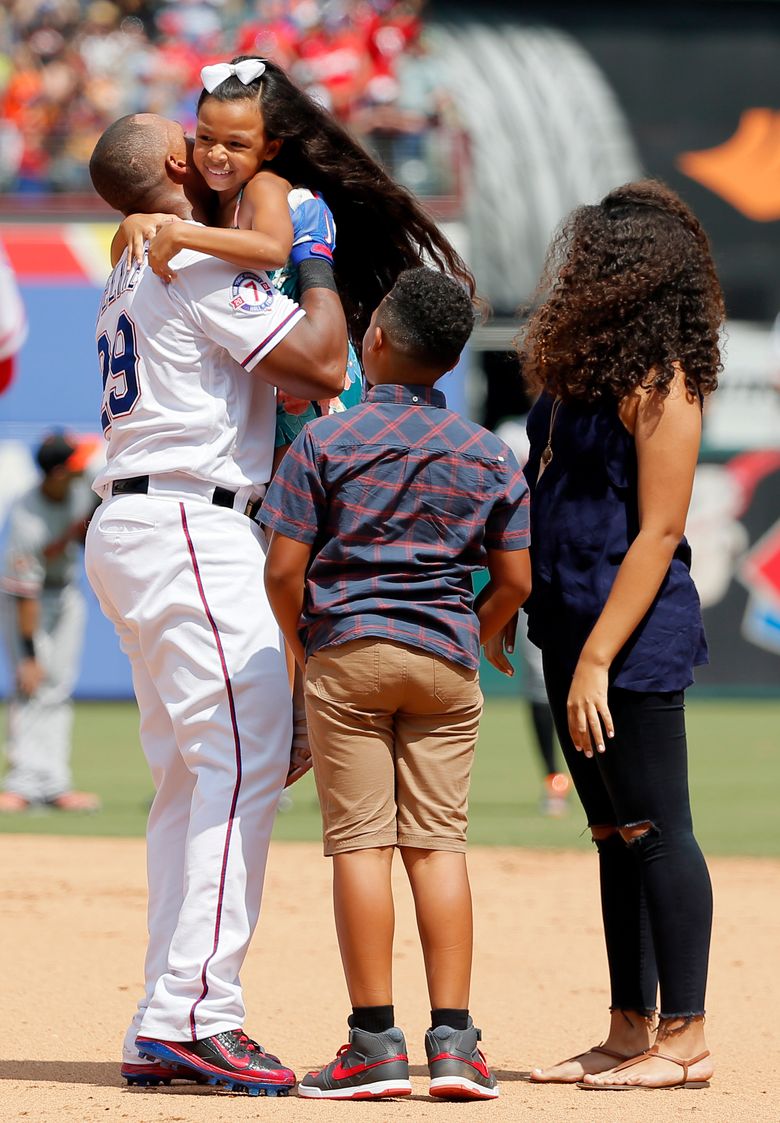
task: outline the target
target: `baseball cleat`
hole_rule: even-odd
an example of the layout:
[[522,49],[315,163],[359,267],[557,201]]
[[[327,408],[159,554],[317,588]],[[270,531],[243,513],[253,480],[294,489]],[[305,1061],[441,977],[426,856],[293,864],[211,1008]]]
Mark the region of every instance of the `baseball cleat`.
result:
[[122,1063],[119,1074],[127,1081],[128,1086],[136,1086],[153,1087],[163,1085],[169,1086],[174,1079],[192,1081],[200,1083],[204,1082],[203,1078],[198,1074],[188,1069],[180,1068],[174,1065],[168,1065],[155,1061],[138,1064]]
[[465,1100],[480,1099],[496,1099],[500,1094],[495,1076],[490,1071],[484,1056],[477,1046],[482,1034],[469,1017],[467,1030],[458,1030],[445,1026],[437,1027],[426,1032],[425,1044],[430,1076],[429,1095],[438,1098]]
[[136,1047],[141,1056],[160,1061],[167,1067],[182,1067],[199,1075],[203,1083],[226,1086],[233,1091],[244,1091],[251,1095],[287,1095],[296,1083],[295,1073],[281,1064],[278,1058],[269,1054],[239,1028],[195,1041],[167,1041],[140,1036],[136,1038]]
[[395,1027],[381,1033],[374,1033],[351,1026],[348,1043],[340,1048],[335,1059],[322,1069],[308,1073],[298,1084],[298,1094],[302,1097],[341,1100],[387,1098],[411,1095],[411,1087],[405,1039],[401,1030]]

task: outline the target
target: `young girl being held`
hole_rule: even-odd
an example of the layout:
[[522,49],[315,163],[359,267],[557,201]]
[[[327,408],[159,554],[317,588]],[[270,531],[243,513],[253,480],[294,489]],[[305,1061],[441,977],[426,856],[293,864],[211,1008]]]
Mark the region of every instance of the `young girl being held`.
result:
[[[411,194],[393,181],[371,157],[318,103],[294,85],[283,70],[272,61],[241,57],[203,69],[204,88],[198,103],[198,121],[193,154],[195,166],[216,196],[215,229],[173,220],[160,224],[149,250],[150,266],[165,280],[176,279],[168,263],[179,250],[189,248],[217,256],[243,269],[284,270],[272,279],[286,294],[296,296],[293,242],[291,208],[298,200],[292,189],[304,188],[322,195],[332,213],[338,233],[338,247],[333,258],[335,280],[345,309],[351,340],[361,340],[372,312],[403,270],[430,261],[463,282],[473,295],[474,280],[457,253]],[[325,224],[322,240],[301,248],[302,253],[330,258],[334,233]],[[346,379],[361,392],[363,380],[352,348]],[[142,255],[143,236],[129,231],[130,251]],[[289,442],[308,417],[302,414],[286,437]],[[144,216],[144,232],[149,235],[149,216]]]

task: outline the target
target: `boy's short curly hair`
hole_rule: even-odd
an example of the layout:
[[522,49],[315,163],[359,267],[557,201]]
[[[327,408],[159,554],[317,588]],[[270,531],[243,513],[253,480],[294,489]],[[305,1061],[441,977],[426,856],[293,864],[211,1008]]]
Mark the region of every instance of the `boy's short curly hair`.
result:
[[395,347],[409,358],[427,367],[440,368],[443,372],[455,365],[474,327],[475,313],[471,298],[462,284],[436,269],[425,266],[401,271],[395,284],[381,304],[377,322]]

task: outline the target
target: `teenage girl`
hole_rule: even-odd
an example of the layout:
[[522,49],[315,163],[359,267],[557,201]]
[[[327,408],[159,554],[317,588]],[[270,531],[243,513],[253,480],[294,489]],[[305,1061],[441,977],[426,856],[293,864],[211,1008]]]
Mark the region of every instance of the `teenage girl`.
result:
[[[693,667],[707,660],[699,600],[690,576],[690,549],[683,535],[700,443],[703,399],[716,388],[723,302],[706,235],[686,204],[660,183],[646,181],[616,188],[598,205],[581,207],[567,220],[549,255],[541,306],[532,314],[519,349],[527,379],[541,395],[528,417],[530,452],[526,473],[531,493],[533,591],[528,606],[530,639],[542,649],[547,690],[562,747],[599,855],[602,909],[611,984],[610,1027],[604,1043],[530,1076],[536,1082],[580,1083],[585,1088],[701,1086],[714,1072],[704,1033],[705,990],[712,915],[711,880],[691,828],[683,692],[693,681]],[[660,982],[660,1017],[653,1035],[656,989]]]
[[[157,230],[149,249],[150,266],[165,280],[176,279],[168,261],[181,249],[188,248],[211,254],[245,269],[284,270],[274,281],[289,295],[295,295],[294,276],[287,265],[294,239],[290,211],[299,187],[322,194],[334,216],[338,237],[334,274],[353,340],[362,340],[371,315],[402,270],[430,260],[474,291],[473,277],[443,235],[408,191],[392,181],[366,151],[316,102],[292,83],[283,70],[273,62],[243,56],[201,71],[205,87],[198,102],[198,121],[193,153],[194,164],[216,197],[215,229],[170,220],[167,215],[143,217],[134,231],[126,219],[125,237],[135,255],[141,257],[144,237]],[[277,444],[288,443],[305,422],[320,410],[288,401],[287,418],[278,418]],[[351,348],[344,395],[330,408],[344,408],[362,395],[362,374]],[[323,229],[323,254],[328,254],[328,231]]]

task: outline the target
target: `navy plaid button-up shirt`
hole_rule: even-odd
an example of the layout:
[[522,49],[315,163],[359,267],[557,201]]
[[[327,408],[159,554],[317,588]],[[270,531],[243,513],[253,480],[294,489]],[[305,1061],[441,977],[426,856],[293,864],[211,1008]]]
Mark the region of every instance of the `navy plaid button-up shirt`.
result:
[[434,653],[472,669],[479,663],[479,626],[473,607],[472,573],[486,565],[486,549],[518,550],[529,546],[528,491],[521,469],[509,448],[490,432],[447,409],[443,393],[423,386],[388,384],[371,388],[365,403],[308,424],[289,449],[263,501],[262,523],[295,540],[313,545],[300,632],[307,653],[373,635]]

